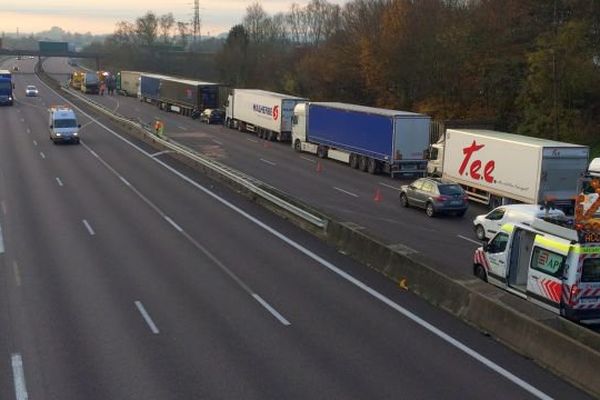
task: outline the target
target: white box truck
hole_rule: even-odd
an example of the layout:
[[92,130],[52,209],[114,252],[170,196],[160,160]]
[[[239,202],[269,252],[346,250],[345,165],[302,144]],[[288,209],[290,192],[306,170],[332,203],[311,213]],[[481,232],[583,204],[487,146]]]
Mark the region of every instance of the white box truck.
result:
[[438,142],[432,146],[427,172],[461,184],[465,188],[471,200],[495,207],[503,204],[518,203],[539,204],[550,201],[568,213],[572,213],[575,197],[578,193],[578,180],[586,171],[588,166],[589,148],[585,146],[526,136],[488,130],[448,129]]
[[225,116],[225,126],[243,131],[255,132],[259,138],[268,140],[291,141],[292,120],[295,104],[308,101],[306,99],[289,95],[254,89],[234,89],[228,97]]

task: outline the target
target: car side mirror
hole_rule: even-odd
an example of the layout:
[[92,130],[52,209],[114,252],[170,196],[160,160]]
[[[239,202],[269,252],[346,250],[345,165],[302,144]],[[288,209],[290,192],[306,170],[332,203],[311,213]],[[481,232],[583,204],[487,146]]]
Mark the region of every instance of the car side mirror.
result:
[[80,128],[81,128],[81,124],[78,124],[77,127]]

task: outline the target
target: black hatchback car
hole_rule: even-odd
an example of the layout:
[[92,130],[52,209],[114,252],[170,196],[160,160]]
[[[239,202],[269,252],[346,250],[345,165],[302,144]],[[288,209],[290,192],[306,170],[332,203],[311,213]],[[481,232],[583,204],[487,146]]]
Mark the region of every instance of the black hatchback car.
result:
[[445,213],[452,213],[462,217],[468,209],[468,199],[467,195],[460,185],[452,182],[436,178],[421,178],[408,185],[402,185],[400,195],[400,201],[403,207],[414,206],[424,208],[428,217],[433,217],[438,214]]

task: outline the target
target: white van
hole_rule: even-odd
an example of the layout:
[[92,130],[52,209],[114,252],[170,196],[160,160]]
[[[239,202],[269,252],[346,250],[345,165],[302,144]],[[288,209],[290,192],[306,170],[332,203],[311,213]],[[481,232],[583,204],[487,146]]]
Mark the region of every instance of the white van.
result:
[[76,115],[72,109],[65,106],[53,106],[48,109],[49,113],[49,128],[50,132],[49,134],[50,138],[55,144],[59,142],[70,142],[79,144],[80,140],[79,135],[79,130],[81,126],[77,121]]
[[537,218],[541,218],[545,217],[555,219],[560,219],[565,218],[564,212],[557,209],[547,209],[539,205],[525,204],[512,204],[498,207],[486,214],[477,216],[473,221],[475,233],[479,240],[487,240],[494,236],[504,224],[511,223],[528,223]]
[[473,272],[479,278],[575,321],[599,322],[600,318],[600,241],[600,231],[582,232],[538,219],[534,219],[530,224],[504,224],[490,242],[474,251]]

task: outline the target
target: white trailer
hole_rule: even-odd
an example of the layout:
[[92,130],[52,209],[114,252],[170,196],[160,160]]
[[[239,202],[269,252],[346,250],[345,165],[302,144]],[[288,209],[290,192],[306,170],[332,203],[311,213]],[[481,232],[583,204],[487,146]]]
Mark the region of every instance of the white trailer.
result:
[[134,71],[120,71],[117,75],[117,92],[125,96],[138,97],[140,90],[140,79],[141,73]]
[[291,141],[292,120],[295,104],[308,101],[306,99],[289,95],[253,89],[234,89],[228,97],[226,105],[225,126],[243,131],[255,132],[258,137],[268,140]]
[[466,190],[471,200],[495,207],[502,204],[519,203],[538,204],[549,201],[568,212],[572,211],[575,197],[578,193],[578,180],[585,172],[588,166],[589,148],[585,146],[489,130],[448,129],[437,144],[432,146],[431,159],[428,164],[428,172],[433,175],[440,175],[444,178],[461,184]]

